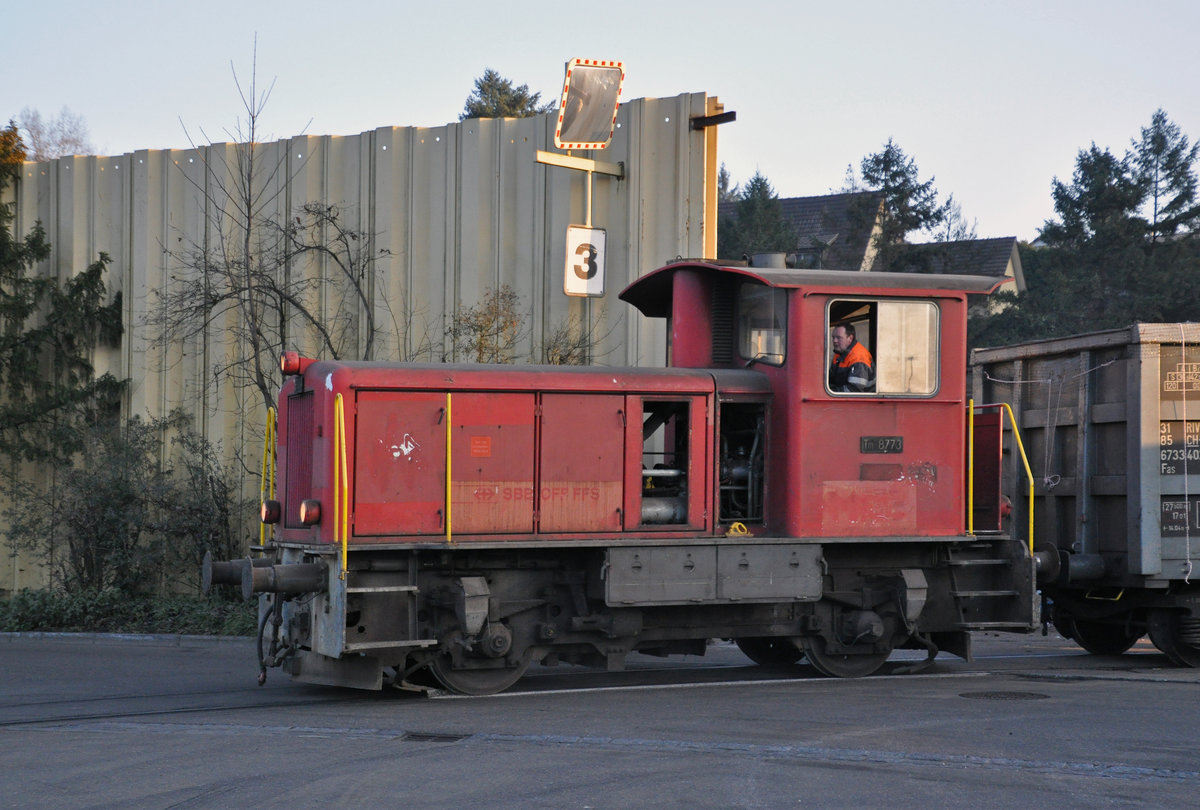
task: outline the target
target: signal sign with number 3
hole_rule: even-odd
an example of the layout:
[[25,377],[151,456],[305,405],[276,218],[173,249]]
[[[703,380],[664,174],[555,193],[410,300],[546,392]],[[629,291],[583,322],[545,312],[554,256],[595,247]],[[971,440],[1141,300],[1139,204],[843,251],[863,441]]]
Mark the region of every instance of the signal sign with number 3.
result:
[[567,233],[566,266],[564,280],[564,291],[567,295],[578,296],[600,296],[604,294],[604,270],[606,233],[604,229],[587,228],[582,226],[569,226]]

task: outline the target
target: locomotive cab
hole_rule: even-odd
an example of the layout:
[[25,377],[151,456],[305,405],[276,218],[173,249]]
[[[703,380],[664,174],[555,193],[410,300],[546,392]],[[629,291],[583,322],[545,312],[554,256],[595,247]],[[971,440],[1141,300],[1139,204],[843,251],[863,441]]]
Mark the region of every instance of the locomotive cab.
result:
[[[627,288],[620,296],[649,316],[670,319],[668,365],[687,368],[752,368],[768,380],[773,402],[763,450],[767,480],[761,524],[768,533],[800,537],[947,537],[964,535],[967,491],[964,464],[967,440],[965,390],[967,293],[985,293],[997,284],[993,278],[722,267],[704,263],[679,263],[656,271]],[[852,327],[857,341],[873,357],[872,378],[866,390],[835,390],[828,374],[835,357],[831,336],[836,327]]]

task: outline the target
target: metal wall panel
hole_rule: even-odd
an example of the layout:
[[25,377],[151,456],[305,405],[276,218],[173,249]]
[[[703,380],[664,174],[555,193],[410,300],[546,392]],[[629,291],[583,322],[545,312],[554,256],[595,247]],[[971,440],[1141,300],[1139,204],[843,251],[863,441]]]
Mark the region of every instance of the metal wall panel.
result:
[[354,531],[357,541],[368,535],[386,535],[404,532],[414,534],[438,534],[445,530],[445,395],[440,393],[404,391],[366,391],[359,393],[356,404],[354,470]]
[[533,499],[520,496],[533,491],[535,467],[535,396],[530,393],[464,392],[452,395],[451,413],[451,529],[454,534],[483,534],[528,533],[534,530]]
[[[621,105],[610,149],[581,155],[624,165],[624,179],[593,174],[592,225],[608,229],[606,295],[597,299],[568,298],[563,292],[566,226],[585,223],[586,174],[535,162],[537,150],[553,151],[554,113],[523,119],[468,120],[439,127],[386,127],[352,136],[303,136],[255,146],[256,161],[281,168],[261,181],[262,215],[284,218],[310,200],[337,206],[347,227],[369,233],[380,271],[368,304],[382,332],[375,359],[453,359],[440,349],[444,332],[457,307],[474,305],[488,288],[508,284],[519,294],[529,323],[521,345],[526,357],[538,355],[548,333],[573,319],[598,338],[590,360],[602,365],[660,365],[666,357],[664,328],[616,301],[616,294],[634,279],[674,258],[703,256],[706,227],[715,227],[715,212],[705,212],[706,189],[716,182],[715,128],[691,130],[690,121],[716,102],[700,92],[670,98],[634,100]],[[229,312],[196,334],[161,345],[145,325],[184,269],[173,256],[238,236],[236,210],[212,211],[212,192],[236,174],[236,145],[213,144],[180,150],[143,150],[118,156],[76,156],[25,166],[15,197],[19,234],[43,221],[54,252],[37,270],[64,278],[82,270],[103,251],[113,258],[107,282],[124,296],[126,328],[121,348],[97,352],[96,367],[130,379],[125,414],[156,418],[182,407],[224,452],[252,462],[261,453],[263,405],[256,393],[214,374],[238,354],[236,317]],[[26,557],[0,569],[0,592],[26,583],[33,563]],[[310,261],[292,270],[317,277],[337,271],[325,262]],[[317,343],[297,325],[294,348],[312,352]],[[361,306],[354,324],[360,349],[365,345]],[[324,313],[335,312],[341,301],[318,301]],[[257,481],[247,479],[246,491],[257,491]]]
[[[542,417],[541,421],[539,479],[540,531],[544,533],[620,531],[624,486],[625,397],[618,394],[607,396],[598,395],[544,394],[541,403]],[[578,438],[586,434],[589,439],[585,446]]]

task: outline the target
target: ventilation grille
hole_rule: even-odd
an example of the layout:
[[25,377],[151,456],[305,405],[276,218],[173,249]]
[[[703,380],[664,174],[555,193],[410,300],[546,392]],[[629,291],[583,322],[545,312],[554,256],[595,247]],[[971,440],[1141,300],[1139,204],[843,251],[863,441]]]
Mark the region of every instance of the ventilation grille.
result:
[[712,352],[713,364],[717,366],[725,366],[734,364],[734,299],[737,285],[730,280],[718,277],[713,286],[712,307]]
[[287,435],[285,477],[283,483],[285,491],[285,504],[284,525],[289,528],[303,528],[299,518],[300,504],[311,496],[313,472],[313,424],[314,396],[311,390],[287,398]]

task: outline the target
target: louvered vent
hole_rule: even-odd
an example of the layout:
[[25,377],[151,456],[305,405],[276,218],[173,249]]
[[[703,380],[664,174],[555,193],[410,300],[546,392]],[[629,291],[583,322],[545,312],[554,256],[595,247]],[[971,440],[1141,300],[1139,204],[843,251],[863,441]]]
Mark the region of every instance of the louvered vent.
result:
[[734,364],[734,317],[736,284],[726,278],[718,277],[713,287],[712,310],[712,357],[715,366],[725,366]]
[[284,525],[289,528],[304,528],[299,518],[300,504],[311,496],[313,472],[313,424],[314,396],[311,390],[287,398],[287,441],[284,486],[285,496]]

